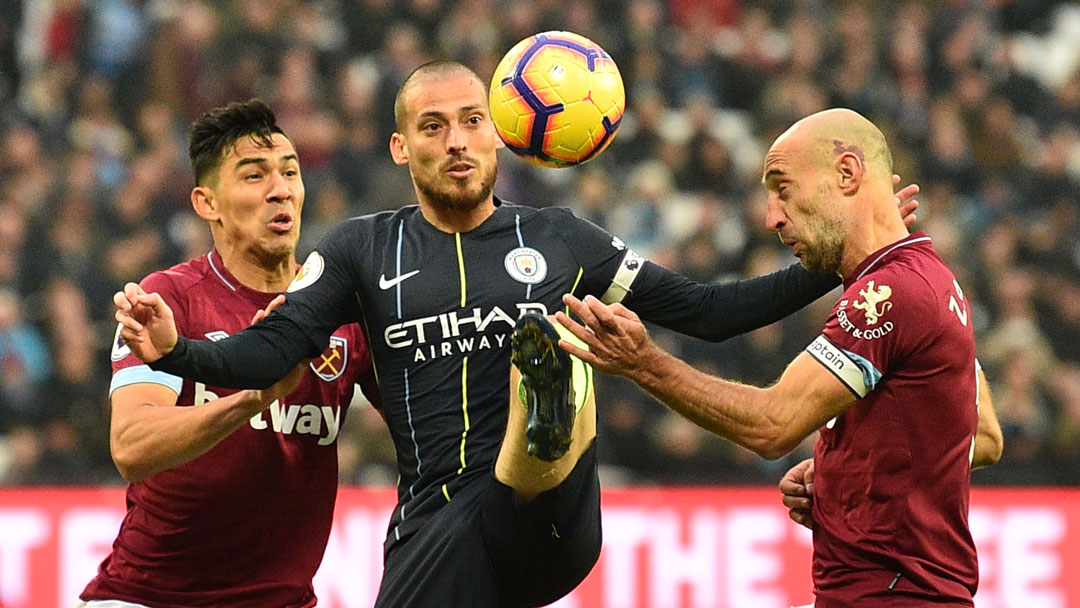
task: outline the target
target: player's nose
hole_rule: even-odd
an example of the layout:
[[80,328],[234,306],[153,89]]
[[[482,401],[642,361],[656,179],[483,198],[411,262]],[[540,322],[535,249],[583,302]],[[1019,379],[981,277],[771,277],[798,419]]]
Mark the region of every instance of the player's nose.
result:
[[279,172],[275,171],[271,173],[269,182],[270,188],[266,197],[268,202],[280,202],[291,199],[293,195],[290,182]]
[[451,124],[447,130],[446,143],[447,152],[452,153],[460,153],[466,149],[466,142],[465,135],[459,125]]
[[778,200],[778,196],[770,193],[768,205],[768,209],[765,220],[766,227],[769,231],[778,232],[785,227],[788,222],[786,214],[781,207]]

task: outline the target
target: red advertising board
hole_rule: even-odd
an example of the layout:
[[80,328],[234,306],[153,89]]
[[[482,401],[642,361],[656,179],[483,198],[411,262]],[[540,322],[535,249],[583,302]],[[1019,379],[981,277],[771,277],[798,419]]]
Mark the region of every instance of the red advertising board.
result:
[[[790,522],[773,489],[677,489],[637,488],[605,490],[603,497],[604,548],[594,571],[576,591],[554,605],[559,608],[787,608],[812,602],[809,567],[810,533]],[[118,489],[0,489],[0,606],[8,608],[70,608],[108,550],[123,514],[123,491]],[[981,582],[975,605],[981,608],[1066,608],[1080,603],[1080,490],[995,489],[974,491],[969,522],[979,550]],[[330,542],[315,584],[322,608],[366,608],[372,605],[380,575],[382,542],[394,496],[391,490],[346,489],[341,492]]]

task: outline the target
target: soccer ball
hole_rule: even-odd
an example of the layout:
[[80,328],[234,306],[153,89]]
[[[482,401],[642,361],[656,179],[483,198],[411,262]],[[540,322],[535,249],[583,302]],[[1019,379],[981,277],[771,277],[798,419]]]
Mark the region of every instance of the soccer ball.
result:
[[531,163],[549,167],[569,167],[583,163],[595,157],[609,145],[618,130],[625,107],[624,86],[616,64],[602,48],[587,38],[570,32],[548,31],[526,38],[510,49],[497,66],[490,86],[489,97],[490,112],[497,132],[509,149]]

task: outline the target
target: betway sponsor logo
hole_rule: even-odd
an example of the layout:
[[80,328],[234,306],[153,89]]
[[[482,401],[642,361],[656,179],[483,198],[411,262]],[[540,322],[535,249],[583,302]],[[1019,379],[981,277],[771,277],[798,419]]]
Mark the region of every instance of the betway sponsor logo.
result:
[[[387,346],[394,349],[415,348],[414,360],[421,360],[458,353],[465,353],[481,349],[504,346],[507,334],[518,318],[531,311],[546,316],[548,312],[545,304],[534,302],[516,304],[514,310],[508,312],[497,305],[486,312],[481,308],[474,308],[469,311],[453,311],[388,325],[384,331],[384,339]],[[493,334],[477,336],[486,332]]]
[[[270,428],[275,432],[287,435],[293,434],[318,436],[318,445],[323,446],[333,444],[340,430],[340,408],[310,404],[298,405],[286,405],[275,399],[266,409],[252,417],[248,422],[254,430],[265,430]],[[211,391],[206,390],[205,384],[196,382],[195,387],[194,402],[196,406],[218,399],[218,395]]]

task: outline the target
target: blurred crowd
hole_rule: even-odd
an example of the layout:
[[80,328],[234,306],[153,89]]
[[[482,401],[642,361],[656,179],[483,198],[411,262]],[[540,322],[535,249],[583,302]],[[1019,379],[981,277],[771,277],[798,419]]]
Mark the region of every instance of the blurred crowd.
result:
[[[210,231],[190,210],[186,127],[199,113],[229,101],[260,97],[269,102],[300,151],[307,190],[301,256],[340,219],[416,202],[408,172],[389,160],[393,94],[408,72],[430,58],[464,61],[487,80],[504,52],[527,35],[553,29],[578,32],[601,44],[619,64],[627,90],[627,113],[611,148],[586,166],[565,170],[538,169],[504,154],[496,194],[534,206],[564,205],[613,232],[649,258],[705,283],[770,272],[796,261],[764,224],[766,197],[759,178],[764,152],[779,133],[801,116],[832,106],[847,106],[874,120],[886,132],[903,182],[921,184],[919,224],[954,270],[971,304],[980,358],[988,374],[1005,435],[1005,458],[973,476],[981,484],[1080,485],[1080,6],[1045,0],[958,0],[877,2],[806,0],[103,0],[16,0],[0,3],[0,454],[0,485],[121,483],[108,452],[109,350],[114,337],[111,294],[125,283],[210,250]],[[600,453],[607,484],[775,483],[787,465],[810,454],[809,441],[784,460],[770,463],[692,426],[623,380],[599,378]],[[724,343],[712,345],[654,329],[664,346],[701,367],[743,381],[767,385],[820,330],[835,298],[828,296],[788,320]],[[377,413],[359,400],[339,441],[342,482],[391,486],[395,479],[389,438]],[[911,403],[931,417],[934,403]]]

